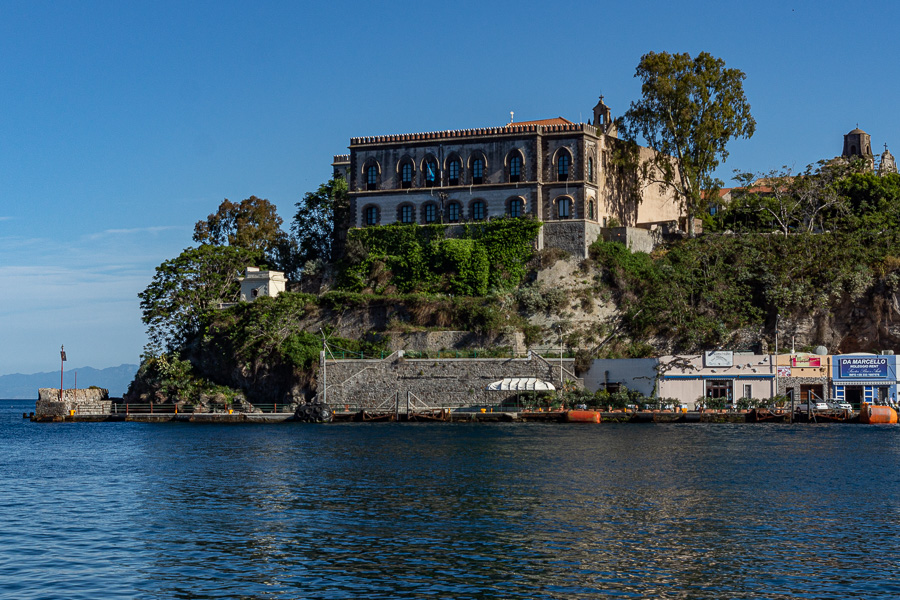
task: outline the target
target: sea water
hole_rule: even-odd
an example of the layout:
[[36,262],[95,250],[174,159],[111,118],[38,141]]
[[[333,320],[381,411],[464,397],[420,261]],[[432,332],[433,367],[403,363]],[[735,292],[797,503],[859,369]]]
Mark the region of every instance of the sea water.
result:
[[0,400],[0,597],[13,599],[420,598],[900,598],[900,474],[900,428],[895,426],[751,424],[561,425],[543,424],[344,424],[217,425],[113,423],[39,424],[22,419],[22,412],[34,410],[34,402]]

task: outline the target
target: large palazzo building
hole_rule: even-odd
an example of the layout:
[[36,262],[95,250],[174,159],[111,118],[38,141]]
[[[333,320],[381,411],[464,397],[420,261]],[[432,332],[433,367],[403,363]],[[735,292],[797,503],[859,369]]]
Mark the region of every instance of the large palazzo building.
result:
[[[349,153],[334,156],[333,171],[347,180],[350,198],[349,227],[403,223],[461,223],[488,219],[498,216],[531,216],[544,222],[537,248],[558,247],[583,258],[604,227],[615,224],[662,231],[676,228],[681,214],[673,197],[658,186],[637,184],[635,173],[616,166],[610,151],[619,143],[609,107],[601,99],[593,110],[593,123],[574,123],[562,118],[512,123],[499,127],[351,138]],[[640,158],[646,158],[652,150],[640,147]]]

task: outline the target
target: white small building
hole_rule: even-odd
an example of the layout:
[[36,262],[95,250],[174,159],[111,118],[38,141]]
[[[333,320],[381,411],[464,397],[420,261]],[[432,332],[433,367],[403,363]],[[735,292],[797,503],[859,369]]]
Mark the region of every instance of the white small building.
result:
[[239,279],[241,285],[240,294],[240,301],[244,302],[248,301],[252,301],[259,297],[264,296],[275,297],[286,289],[286,279],[283,272],[273,271],[261,271],[256,267],[246,267],[245,276]]
[[655,393],[659,359],[653,358],[639,358],[635,359],[593,359],[590,369],[584,376],[585,389],[592,392],[604,390],[612,393],[617,392],[624,388],[640,392],[646,397],[652,397]]

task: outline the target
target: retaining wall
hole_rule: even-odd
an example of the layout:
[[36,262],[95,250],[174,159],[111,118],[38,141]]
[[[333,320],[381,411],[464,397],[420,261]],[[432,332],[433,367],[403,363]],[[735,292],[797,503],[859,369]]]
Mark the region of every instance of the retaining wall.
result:
[[[515,392],[489,392],[484,389],[488,384],[505,378],[531,377],[549,381],[559,388],[560,376],[560,360],[547,361],[536,355],[526,358],[486,359],[405,359],[399,351],[383,360],[329,360],[325,363],[328,383],[326,398],[328,404],[339,407],[345,405],[356,410],[393,410],[398,397],[402,413],[407,409],[407,391],[412,394],[414,407],[451,408],[473,405],[496,405],[508,398],[515,397]],[[584,382],[573,374],[574,359],[563,359],[563,379],[572,381],[580,388]]]

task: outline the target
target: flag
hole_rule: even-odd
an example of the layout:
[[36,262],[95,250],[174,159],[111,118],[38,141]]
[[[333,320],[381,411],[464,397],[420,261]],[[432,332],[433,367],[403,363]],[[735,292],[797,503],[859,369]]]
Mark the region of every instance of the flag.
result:
[[62,346],[61,349],[60,353],[61,355],[61,361],[65,362],[66,360],[67,362],[66,354],[64,350],[64,346]]

